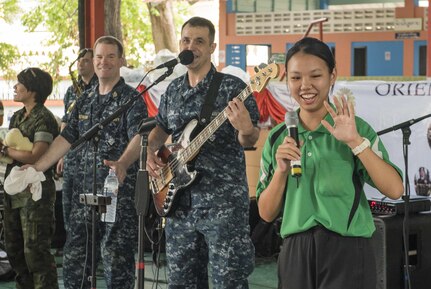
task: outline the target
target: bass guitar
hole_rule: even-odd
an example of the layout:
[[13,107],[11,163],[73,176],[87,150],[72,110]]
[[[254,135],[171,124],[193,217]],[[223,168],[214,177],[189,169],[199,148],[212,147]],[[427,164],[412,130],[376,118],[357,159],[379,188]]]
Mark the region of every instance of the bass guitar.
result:
[[[191,141],[190,140],[192,133],[198,124],[198,120],[194,119],[187,124],[177,143],[168,148],[164,145],[158,150],[158,156],[167,164],[157,172],[159,178],[150,177],[150,186],[155,207],[158,214],[163,217],[168,216],[172,211],[175,206],[180,193],[185,188],[194,182],[197,175],[197,171],[189,171],[187,164],[196,156],[203,145],[216,131],[224,122],[227,119],[226,108],[221,112]],[[279,69],[277,64],[273,63],[261,68],[255,68],[256,74],[252,76],[249,83],[245,89],[236,97],[243,102],[250,96],[252,92],[259,92],[263,90],[269,81],[269,80],[278,76]]]

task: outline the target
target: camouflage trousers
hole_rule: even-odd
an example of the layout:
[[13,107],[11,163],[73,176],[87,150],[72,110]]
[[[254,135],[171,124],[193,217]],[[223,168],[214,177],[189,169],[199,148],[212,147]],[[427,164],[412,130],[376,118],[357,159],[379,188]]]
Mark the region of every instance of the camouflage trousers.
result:
[[186,211],[176,211],[173,216],[167,219],[166,230],[166,252],[168,267],[168,289],[208,289],[208,267],[212,272],[213,289],[244,289],[248,288],[247,278],[252,272],[254,268],[254,248],[249,235],[248,210],[217,208],[204,209],[199,208]]
[[27,206],[13,209],[9,205],[5,205],[4,221],[6,250],[10,263],[16,274],[16,288],[21,289],[58,289],[58,280],[54,256],[50,253],[51,245],[51,240],[55,229],[54,210],[54,206],[55,194],[54,200],[50,200],[47,204],[46,200],[40,200],[36,202],[29,200]]
[[63,180],[62,191],[62,205],[63,213],[64,227],[67,232],[69,228],[69,218],[71,206],[71,200],[73,192],[74,169],[75,170],[76,169],[74,165],[74,159],[70,160],[69,159],[65,157],[64,162]]
[[[138,226],[136,213],[131,198],[126,196],[120,191],[117,202],[116,223],[104,223],[100,221],[100,215],[97,213],[96,228],[96,262],[95,267],[101,262],[103,268],[105,280],[108,289],[133,289],[135,277],[135,256],[137,249],[137,232]],[[91,212],[92,208],[79,203],[79,195],[74,189],[74,194],[71,200],[71,207],[69,219],[69,229],[67,232],[66,242],[63,250],[63,271],[64,285],[65,289],[70,289],[91,288],[91,283],[88,279],[91,274],[91,251],[92,245],[91,241],[92,227]]]

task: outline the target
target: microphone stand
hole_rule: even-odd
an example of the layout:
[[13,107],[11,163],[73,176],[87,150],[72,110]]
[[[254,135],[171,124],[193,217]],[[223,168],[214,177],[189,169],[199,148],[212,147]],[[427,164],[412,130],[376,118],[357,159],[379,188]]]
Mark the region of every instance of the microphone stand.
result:
[[[92,206],[92,228],[91,259],[91,276],[89,276],[92,289],[96,289],[96,249],[95,245],[96,239],[96,208],[98,207],[101,213],[106,212],[106,206],[111,203],[111,197],[104,196],[97,193],[96,175],[97,171],[97,159],[98,143],[100,139],[100,131],[108,124],[118,117],[129,108],[130,108],[135,101],[144,93],[173,73],[173,67],[171,67],[155,81],[134,97],[133,97],[121,106],[109,116],[95,125],[87,131],[76,141],[72,144],[71,148],[74,150],[78,150],[86,142],[92,139],[94,147],[92,175],[93,180],[92,190],[92,194],[80,194],[80,203]],[[85,271],[85,264],[84,269]]]
[[404,204],[403,236],[404,244],[404,257],[405,261],[404,270],[404,288],[411,288],[410,279],[409,251],[409,235],[410,230],[409,223],[409,215],[410,189],[408,173],[408,145],[411,144],[409,139],[411,134],[410,126],[418,122],[431,116],[430,114],[418,118],[409,120],[378,132],[377,131],[377,135],[381,135],[396,130],[401,129],[403,136],[403,149],[405,168],[405,195],[403,196]]
[[[146,169],[148,136],[152,128],[154,128],[155,124],[154,118],[148,118],[147,121],[144,121],[139,132],[141,135],[141,143],[140,166],[137,176],[135,191],[135,207],[139,217],[138,236],[138,259],[136,263],[136,274],[135,289],[144,289],[145,271],[144,255],[145,219],[148,213],[149,198],[150,194],[149,183],[149,175]],[[145,129],[143,129],[146,123],[150,125]]]

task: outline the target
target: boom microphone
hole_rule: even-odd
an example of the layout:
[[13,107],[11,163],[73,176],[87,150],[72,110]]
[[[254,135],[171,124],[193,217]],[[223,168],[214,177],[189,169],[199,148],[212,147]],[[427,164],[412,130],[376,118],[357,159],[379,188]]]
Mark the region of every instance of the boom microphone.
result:
[[179,63],[183,64],[184,65],[188,65],[192,63],[194,59],[194,56],[192,51],[188,50],[183,50],[178,56],[178,57],[168,61],[156,67],[155,69],[168,68],[172,68],[178,64]]
[[[299,147],[298,126],[299,122],[298,116],[296,111],[287,111],[285,115],[285,122],[288,132],[289,136],[293,138],[295,141],[299,149]],[[292,161],[290,162],[291,166],[291,174],[292,176],[297,178],[301,176],[302,174],[301,161],[299,160],[295,160],[297,161]]]

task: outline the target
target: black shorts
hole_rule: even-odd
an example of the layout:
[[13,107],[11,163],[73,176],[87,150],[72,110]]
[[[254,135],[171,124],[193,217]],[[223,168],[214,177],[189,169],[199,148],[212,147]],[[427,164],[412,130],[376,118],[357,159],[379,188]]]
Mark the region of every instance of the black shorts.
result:
[[279,289],[376,289],[376,264],[371,239],[358,237],[344,237],[338,234],[328,230],[321,226],[317,226],[307,231],[289,236],[283,240],[283,245],[278,258],[278,269]]

